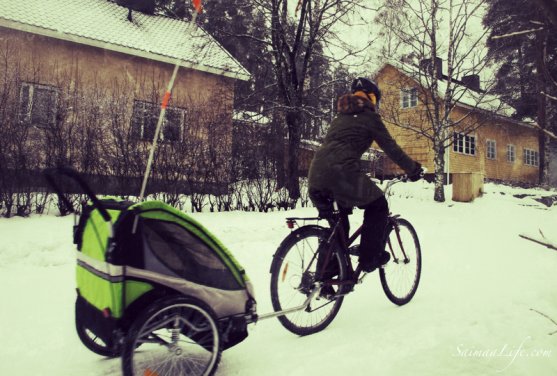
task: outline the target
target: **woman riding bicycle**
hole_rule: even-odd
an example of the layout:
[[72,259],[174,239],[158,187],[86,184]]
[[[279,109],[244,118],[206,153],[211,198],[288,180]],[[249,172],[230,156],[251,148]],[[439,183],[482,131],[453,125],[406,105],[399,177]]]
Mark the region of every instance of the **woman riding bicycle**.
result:
[[339,206],[345,234],[348,234],[349,226],[348,215],[354,206],[365,209],[359,253],[359,267],[361,271],[370,272],[387,263],[391,255],[384,250],[384,239],[389,209],[383,193],[360,168],[360,158],[375,140],[389,158],[407,172],[410,180],[415,181],[423,177],[423,170],[420,164],[408,157],[391,136],[377,113],[382,93],[374,82],[365,78],[358,78],[353,81],[350,94],[341,96],[337,104],[338,115],[332,122],[322,145],[317,151],[312,161],[309,172],[309,196],[322,218],[329,218],[333,210],[332,202],[336,200]]

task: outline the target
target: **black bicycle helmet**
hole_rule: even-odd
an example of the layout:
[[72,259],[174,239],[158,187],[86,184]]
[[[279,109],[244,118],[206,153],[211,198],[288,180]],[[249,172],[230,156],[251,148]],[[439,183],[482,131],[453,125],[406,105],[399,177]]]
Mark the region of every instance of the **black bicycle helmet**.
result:
[[357,91],[362,91],[366,93],[366,94],[373,93],[377,100],[378,104],[381,99],[381,92],[379,88],[375,82],[366,78],[362,77],[358,77],[352,82],[351,89],[352,93],[355,93]]

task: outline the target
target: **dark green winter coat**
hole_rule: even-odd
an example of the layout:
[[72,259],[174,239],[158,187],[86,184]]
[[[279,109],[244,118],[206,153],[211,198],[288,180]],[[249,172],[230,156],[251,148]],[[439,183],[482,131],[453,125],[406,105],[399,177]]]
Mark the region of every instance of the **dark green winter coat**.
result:
[[384,194],[361,169],[360,161],[363,154],[375,140],[383,151],[397,164],[408,173],[414,172],[420,166],[406,155],[391,136],[370,101],[359,96],[348,94],[341,97],[338,102],[338,109],[339,115],[333,120],[323,143],[316,153],[312,161],[309,172],[309,188],[310,196],[315,203],[317,197],[324,195],[334,197],[341,207],[365,206]]

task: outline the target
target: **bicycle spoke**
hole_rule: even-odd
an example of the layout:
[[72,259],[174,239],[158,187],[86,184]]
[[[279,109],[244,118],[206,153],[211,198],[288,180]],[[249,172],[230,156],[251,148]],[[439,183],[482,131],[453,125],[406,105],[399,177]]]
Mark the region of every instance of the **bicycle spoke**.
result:
[[219,335],[217,325],[212,313],[207,310],[189,302],[187,298],[174,298],[177,302],[167,299],[153,304],[156,310],[146,312],[143,319],[138,319],[131,330],[131,337],[126,341],[124,353],[123,368],[125,376],[138,375],[206,375],[209,370],[214,369],[220,358]]
[[380,272],[382,285],[389,299],[395,303],[400,305],[405,304],[411,299],[416,291],[421,271],[421,255],[417,236],[411,225],[406,220],[400,219],[396,219],[397,223],[391,231],[387,243],[387,248],[392,256],[392,260]]
[[[285,248],[277,250],[275,261],[272,268],[272,283],[271,290],[273,306],[276,311],[288,309],[300,306],[305,302],[315,285],[318,252],[321,242],[327,239],[328,235],[327,230],[313,227],[303,228],[291,235],[291,242],[285,242]],[[317,297],[310,302],[309,308],[278,317],[282,324],[288,329],[297,334],[305,335],[321,330],[329,324],[338,311],[342,302],[342,298],[330,300],[321,297]],[[345,277],[344,265],[338,267],[341,278]],[[335,253],[330,262],[340,263]]]

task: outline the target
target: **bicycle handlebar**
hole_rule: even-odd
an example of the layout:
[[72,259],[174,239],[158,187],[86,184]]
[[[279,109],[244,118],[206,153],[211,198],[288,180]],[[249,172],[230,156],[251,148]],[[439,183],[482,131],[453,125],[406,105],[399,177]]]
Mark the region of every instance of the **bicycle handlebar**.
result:
[[64,175],[74,180],[75,180],[92,202],[94,206],[98,209],[105,222],[111,222],[111,217],[107,210],[85,181],[76,170],[68,167],[58,167],[56,168],[49,168],[42,171],[46,179],[60,199],[62,200],[70,212],[74,212],[73,206],[62,193],[63,193],[59,186],[54,179],[54,174]]
[[[384,193],[387,194],[392,186],[400,182],[406,182],[410,179],[409,178],[407,174],[400,174],[402,175],[397,175],[392,178],[392,179],[388,180],[387,184],[384,190]],[[426,173],[428,171],[426,167],[422,167],[421,176],[422,179]]]

